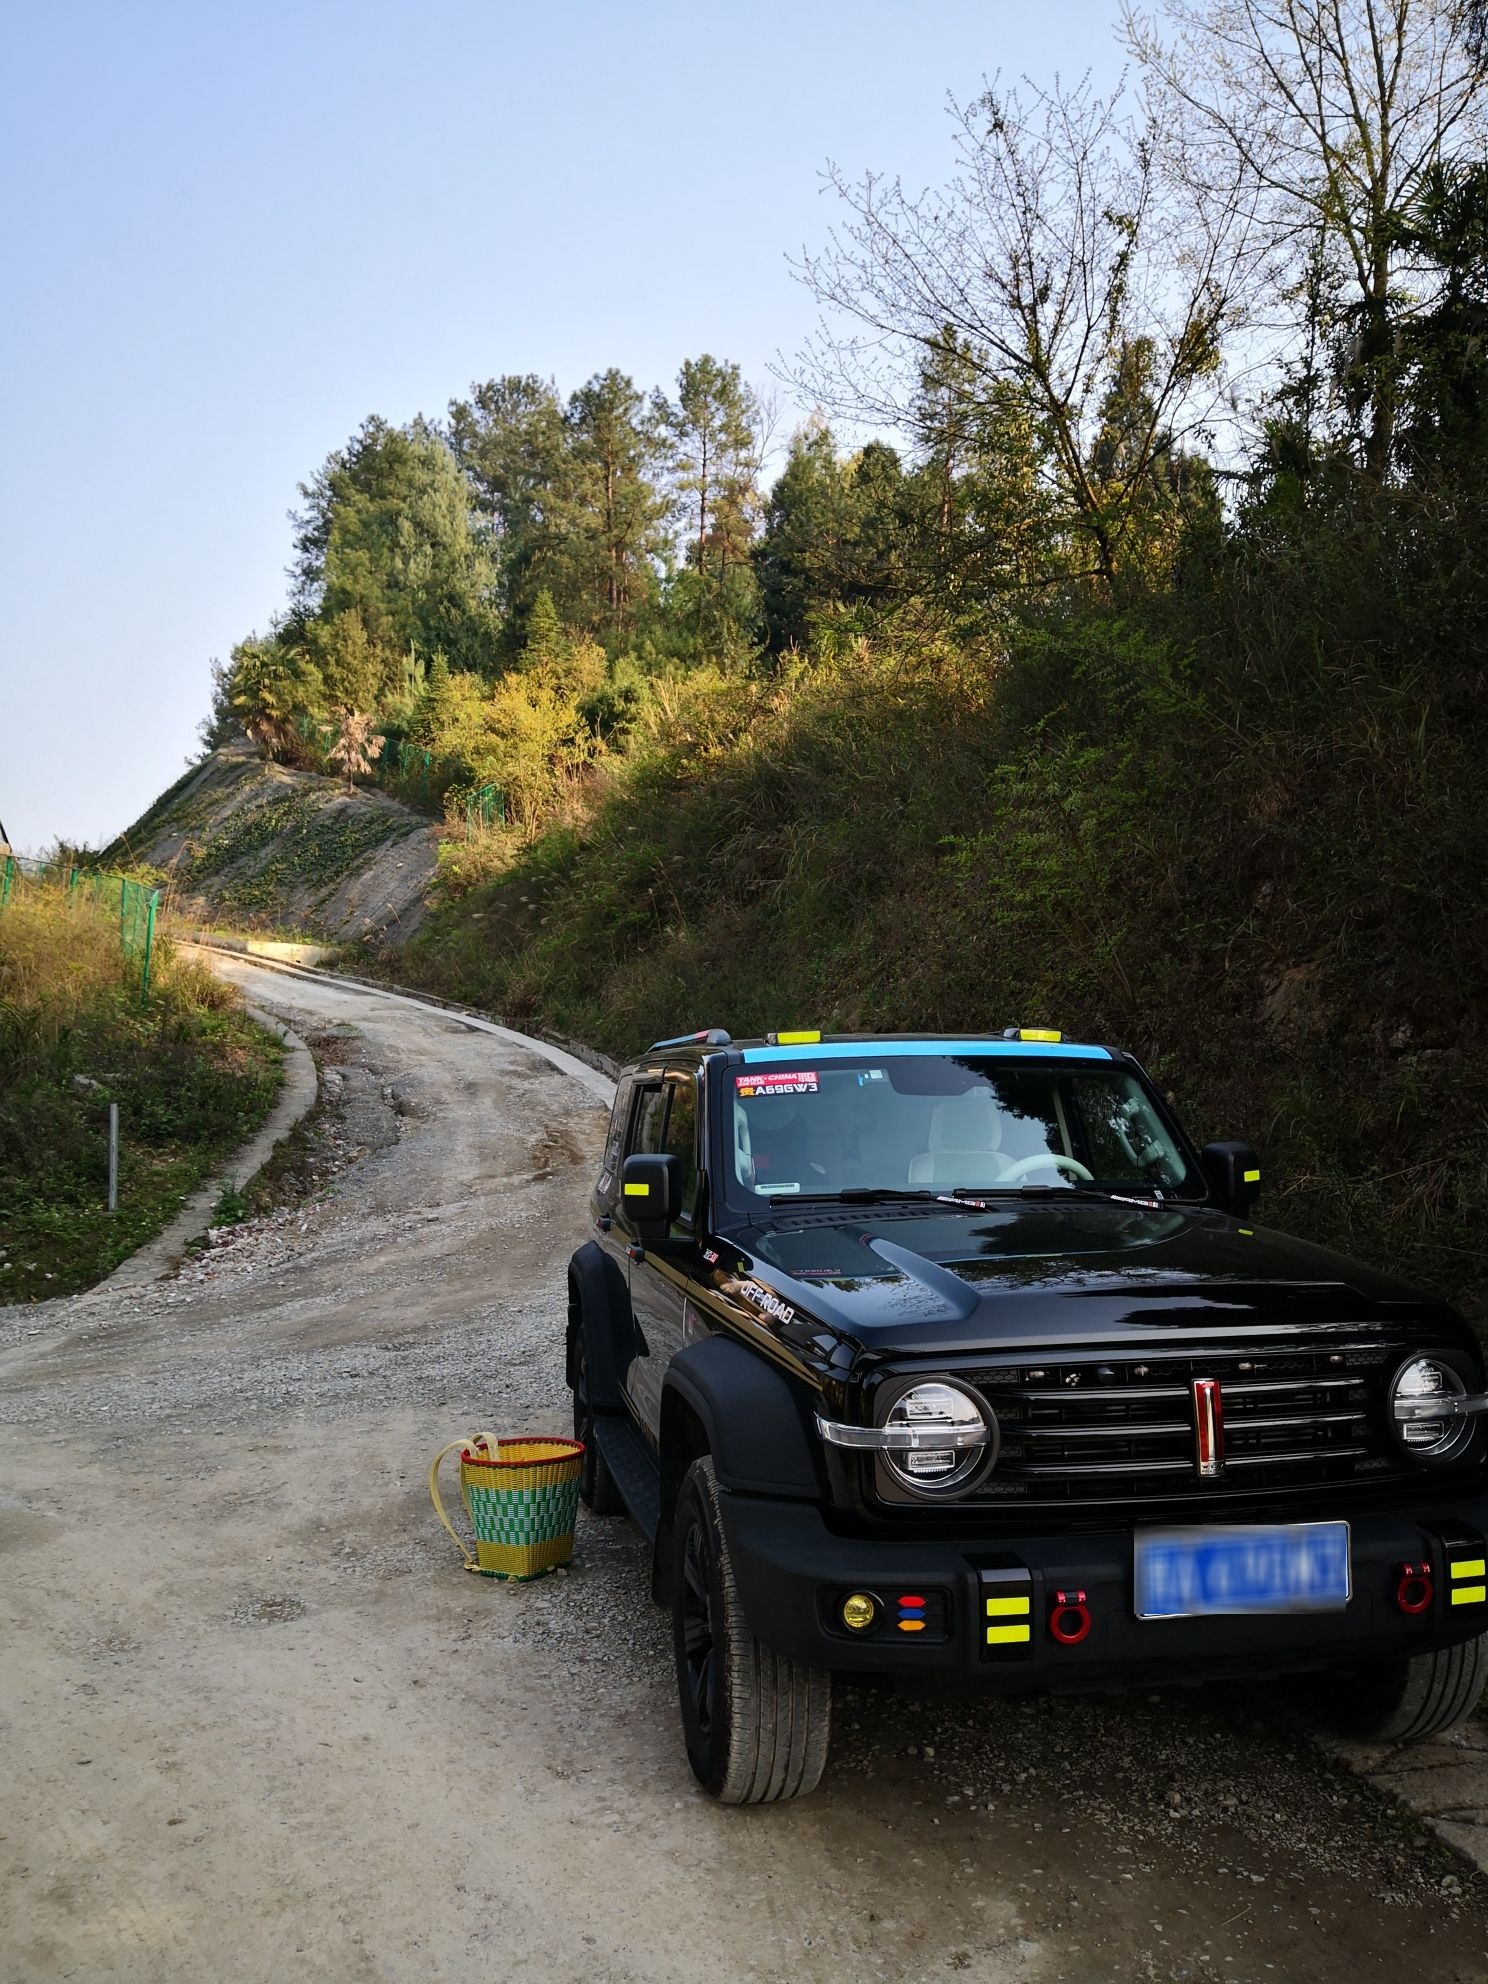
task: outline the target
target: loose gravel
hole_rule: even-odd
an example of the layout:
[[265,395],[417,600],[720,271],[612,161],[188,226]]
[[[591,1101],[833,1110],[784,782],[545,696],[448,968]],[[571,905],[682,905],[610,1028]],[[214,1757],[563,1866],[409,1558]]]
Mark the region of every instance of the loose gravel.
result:
[[173,1281],[127,1295],[0,1311],[0,1735],[8,1766],[0,1777],[0,1977],[429,1979],[480,1967],[603,1984],[729,1979],[1190,1980],[1488,1979],[1485,1886],[1387,1801],[1318,1752],[1276,1694],[1231,1689],[1029,1704],[916,1702],[857,1686],[839,1691],[833,1761],[821,1792],[797,1805],[728,1813],[700,1798],[680,1754],[667,1620],[649,1603],[646,1549],[627,1522],[582,1519],[572,1570],[529,1586],[468,1578],[429,1509],[423,1476],[435,1447],[466,1431],[563,1430],[563,1263],[578,1237],[603,1125],[592,1094],[525,1051],[445,1018],[237,963],[223,968],[313,1041],[327,1096],[265,1215],[219,1234]]

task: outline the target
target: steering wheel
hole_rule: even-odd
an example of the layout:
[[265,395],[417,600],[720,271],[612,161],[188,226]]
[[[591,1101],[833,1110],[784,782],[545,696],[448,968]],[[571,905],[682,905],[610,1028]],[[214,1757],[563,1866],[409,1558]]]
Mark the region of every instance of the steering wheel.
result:
[[1060,1167],[1074,1174],[1076,1178],[1085,1183],[1094,1183],[1093,1174],[1079,1161],[1059,1153],[1045,1152],[1016,1161],[996,1180],[999,1186],[1019,1182],[1037,1170],[1051,1166]]

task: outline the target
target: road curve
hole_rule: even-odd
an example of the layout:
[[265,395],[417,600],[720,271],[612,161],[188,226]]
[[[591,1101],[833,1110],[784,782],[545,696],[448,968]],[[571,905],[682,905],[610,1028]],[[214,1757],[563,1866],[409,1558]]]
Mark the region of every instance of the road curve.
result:
[[538,1984],[692,1984],[692,1980],[1111,1979],[1484,1979],[1488,1924],[1481,1887],[1364,1786],[1318,1756],[1267,1697],[1226,1693],[1121,1702],[923,1708],[855,1689],[840,1694],[834,1762],[820,1794],[795,1806],[725,1812],[695,1793],[676,1730],[667,1624],[648,1602],[643,1547],[625,1523],[582,1522],[574,1571],[529,1587],[464,1577],[424,1498],[423,1473],[434,1448],[463,1431],[562,1429],[563,1264],[576,1239],[603,1129],[602,1093],[524,1042],[432,1007],[232,960],[219,968],[302,1033],[338,1073],[335,1130],[351,1161],[324,1196],[251,1227],[170,1282],[0,1315],[0,1978],[424,1980],[499,1969]]

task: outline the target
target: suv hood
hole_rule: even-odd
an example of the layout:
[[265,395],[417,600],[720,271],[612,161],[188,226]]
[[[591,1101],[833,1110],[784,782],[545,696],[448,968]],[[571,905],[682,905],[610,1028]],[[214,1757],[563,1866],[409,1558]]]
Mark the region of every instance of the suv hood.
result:
[[1034,1347],[1180,1337],[1257,1336],[1388,1322],[1397,1329],[1407,1313],[1447,1321],[1452,1312],[1415,1288],[1317,1246],[1204,1209],[1081,1201],[1064,1205],[1051,1196],[985,1210],[902,1207],[806,1211],[741,1235],[753,1275],[792,1307],[873,1353],[927,1355],[1012,1343]]

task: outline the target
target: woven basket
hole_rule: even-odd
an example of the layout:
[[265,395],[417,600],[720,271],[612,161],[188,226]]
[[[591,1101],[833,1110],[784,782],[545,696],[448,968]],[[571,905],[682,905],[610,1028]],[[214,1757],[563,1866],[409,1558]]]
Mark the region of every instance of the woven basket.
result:
[[[566,1565],[572,1558],[583,1444],[565,1437],[523,1436],[496,1440],[485,1434],[450,1443],[436,1455],[429,1472],[429,1491],[439,1518],[461,1549],[467,1571],[501,1579],[528,1580]],[[438,1470],[447,1454],[459,1450],[461,1492],[474,1537],[474,1557],[450,1522],[438,1493]]]

